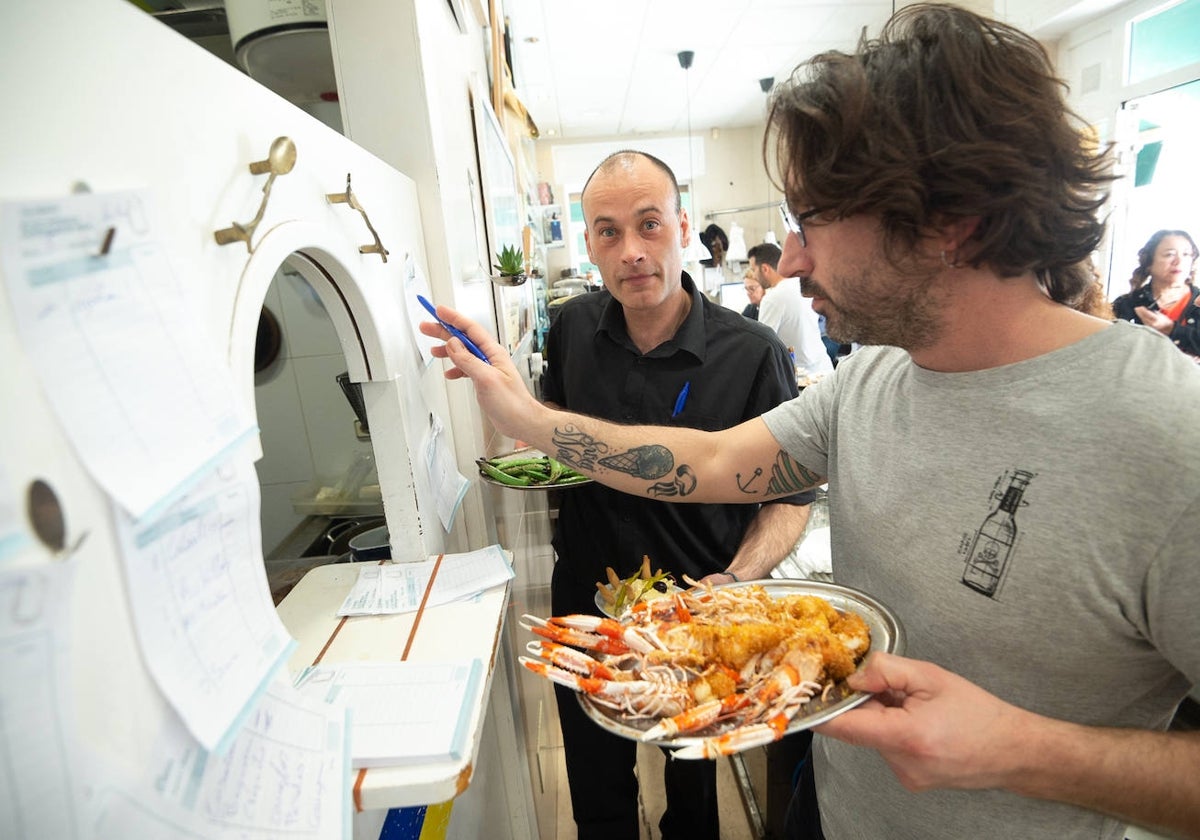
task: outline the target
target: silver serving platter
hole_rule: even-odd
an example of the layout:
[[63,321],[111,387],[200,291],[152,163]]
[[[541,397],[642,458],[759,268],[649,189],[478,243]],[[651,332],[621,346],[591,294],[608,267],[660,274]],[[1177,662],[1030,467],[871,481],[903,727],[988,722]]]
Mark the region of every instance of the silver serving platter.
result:
[[[557,483],[525,486],[507,484],[492,478],[481,471],[477,470],[478,477],[483,483],[509,490],[544,492],[554,490],[566,490],[595,483],[591,478],[585,480],[562,484]],[[490,457],[500,459],[542,457],[545,453],[533,447],[526,447]]]
[[[766,579],[719,585],[714,590],[760,584],[772,596],[814,595],[826,598],[839,612],[848,610],[858,613],[866,623],[871,633],[871,650],[903,654],[905,649],[904,631],[897,617],[886,605],[862,591],[832,583],[818,581]],[[786,730],[789,734],[819,725],[863,703],[871,696],[867,693],[852,691],[842,683],[837,683],[824,698],[815,697],[793,718]],[[624,719],[619,712],[596,703],[587,694],[577,693],[577,698],[586,715],[600,726],[613,734],[640,741],[643,733],[657,723],[657,718]],[[688,735],[646,742],[669,748],[682,748],[731,730],[735,726],[727,722]]]

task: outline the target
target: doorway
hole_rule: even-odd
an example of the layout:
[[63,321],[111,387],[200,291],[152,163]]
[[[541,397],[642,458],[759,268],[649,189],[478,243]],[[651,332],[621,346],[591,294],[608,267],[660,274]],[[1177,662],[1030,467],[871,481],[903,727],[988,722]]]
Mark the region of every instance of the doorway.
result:
[[1129,291],[1128,280],[1137,264],[1137,251],[1159,229],[1180,229],[1188,231],[1194,238],[1200,235],[1200,167],[1196,166],[1194,149],[1200,130],[1200,78],[1124,102],[1118,121],[1118,146],[1132,156],[1125,161],[1126,179],[1121,189],[1114,218],[1108,292],[1111,298]]
[[[338,378],[346,379],[347,361],[337,329],[315,287],[304,274],[313,269],[310,261],[293,253],[277,270],[264,296],[257,349],[276,347],[275,354],[256,353],[254,380],[255,404],[263,455],[255,465],[260,485],[263,552],[274,597],[278,600],[312,565],[333,561],[335,541],[322,542],[335,525],[357,529],[383,525],[383,504],[374,452],[364,414],[360,419]],[[277,324],[277,334],[271,331],[270,324]]]

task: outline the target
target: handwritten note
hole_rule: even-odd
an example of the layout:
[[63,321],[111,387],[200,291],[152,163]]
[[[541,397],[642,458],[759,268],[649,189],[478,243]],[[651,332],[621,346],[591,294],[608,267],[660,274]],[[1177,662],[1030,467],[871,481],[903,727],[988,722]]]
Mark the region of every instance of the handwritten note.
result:
[[221,465],[153,522],[137,522],[115,509],[135,629],[150,674],[193,734],[206,749],[218,749],[272,673],[284,660],[294,644],[277,616],[269,592],[261,551],[258,486],[252,464],[242,458]]
[[67,636],[70,631],[70,590],[75,568],[68,562],[35,568],[15,570],[0,575],[0,715],[0,831],[0,837],[76,838],[82,836],[74,805],[80,783],[75,762],[76,740],[71,723],[75,716],[68,693]]
[[304,695],[348,708],[351,719],[351,764],[354,768],[395,766],[461,759],[466,752],[471,704],[466,701],[478,691],[483,672],[482,662],[478,659],[460,662],[347,663],[307,667],[297,679],[296,686]]
[[413,612],[419,608],[426,589],[430,589],[426,605],[433,606],[473,597],[484,590],[505,583],[515,576],[507,555],[496,544],[473,552],[444,555],[440,563],[434,558],[424,562],[365,566],[360,568],[358,579],[338,611],[339,616]]
[[431,348],[440,342],[436,339],[424,335],[419,329],[419,323],[434,320],[418,303],[417,295],[421,295],[429,300],[433,300],[427,279],[414,259],[410,256],[406,256],[403,274],[404,280],[403,297],[411,333],[426,367],[434,360]]
[[133,517],[142,516],[253,429],[250,420],[236,415],[233,384],[218,345],[205,330],[202,312],[188,297],[154,231],[154,212],[144,192],[75,195],[53,200],[0,204],[0,255],[20,340],[49,401],[79,457],[101,486]]
[[430,415],[431,423],[424,447],[427,474],[436,499],[438,514],[444,529],[449,532],[462,501],[469,486],[469,482],[457,469],[453,447],[446,434],[441,420],[435,415]]
[[218,756],[204,750],[180,727],[165,729],[156,741],[155,754],[142,781],[108,780],[96,796],[89,822],[95,840],[124,840],[154,837],[168,840],[272,838],[294,840],[320,840],[350,837],[351,812],[346,711],[301,695],[284,681],[276,681],[264,693],[225,754]]
[[[14,555],[30,542],[21,517],[21,505],[13,491],[5,466],[4,461],[0,458],[0,562],[10,555]],[[3,452],[4,442],[0,442],[0,453]]]

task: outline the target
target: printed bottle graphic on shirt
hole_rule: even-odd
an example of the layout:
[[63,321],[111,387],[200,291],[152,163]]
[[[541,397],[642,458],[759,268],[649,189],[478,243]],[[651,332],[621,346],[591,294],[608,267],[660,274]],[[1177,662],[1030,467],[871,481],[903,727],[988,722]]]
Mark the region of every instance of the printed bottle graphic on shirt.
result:
[[967,559],[962,579],[963,583],[989,597],[994,596],[1005,573],[1018,532],[1016,512],[1021,503],[1024,492],[1034,474],[1023,470],[1014,470],[1008,486],[1003,495],[999,504],[984,520],[974,537]]

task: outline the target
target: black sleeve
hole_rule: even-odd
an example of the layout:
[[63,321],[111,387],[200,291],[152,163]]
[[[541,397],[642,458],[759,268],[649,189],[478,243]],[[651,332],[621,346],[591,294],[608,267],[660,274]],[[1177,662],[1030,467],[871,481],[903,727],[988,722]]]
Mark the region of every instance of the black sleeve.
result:
[[1199,299],[1188,306],[1180,320],[1168,335],[1171,340],[1180,350],[1194,356],[1200,356],[1200,306],[1196,305]]
[[544,353],[545,366],[542,381],[542,396],[543,400],[562,406],[564,390],[562,376],[562,318],[560,312],[560,317],[553,319],[546,335]]

